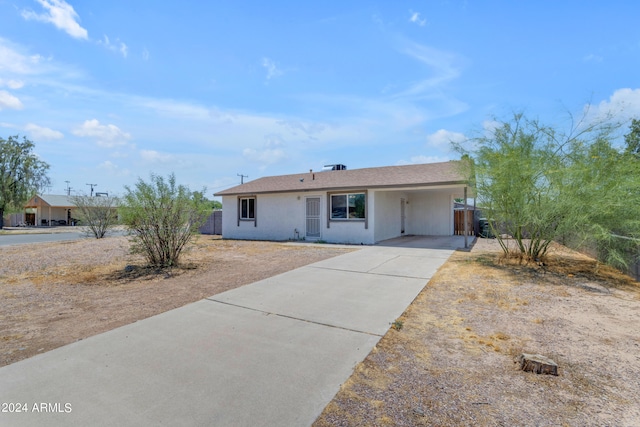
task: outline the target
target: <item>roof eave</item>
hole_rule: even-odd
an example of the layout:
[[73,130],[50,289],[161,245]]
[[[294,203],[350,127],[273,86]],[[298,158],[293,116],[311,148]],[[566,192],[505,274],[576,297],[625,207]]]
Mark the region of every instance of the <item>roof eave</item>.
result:
[[278,190],[246,191],[236,191],[227,193],[228,190],[214,194],[214,196],[238,196],[264,194],[279,194],[288,193],[309,192],[328,191],[332,192],[337,191],[354,191],[372,189],[397,189],[410,188],[431,187],[452,186],[450,185],[463,186],[468,186],[469,182],[465,180],[459,181],[451,181],[431,183],[418,183],[398,184],[355,186],[341,186],[305,188],[298,188]]

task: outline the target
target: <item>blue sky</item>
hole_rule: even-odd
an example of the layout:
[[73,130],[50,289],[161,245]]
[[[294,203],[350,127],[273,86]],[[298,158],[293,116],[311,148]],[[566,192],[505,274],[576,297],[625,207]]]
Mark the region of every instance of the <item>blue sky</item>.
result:
[[432,162],[458,158],[448,142],[478,135],[496,119],[504,119],[516,110],[560,126],[566,125],[569,113],[579,117],[587,107],[591,116],[612,111],[621,121],[640,116],[640,3],[625,1],[401,1],[301,2],[297,1],[169,2],[158,0],[122,1],[0,0],[0,136],[24,135],[35,142],[37,155],[50,164],[51,193],[64,194],[69,180],[72,191],[89,192],[88,183],[98,184],[96,190],[117,194],[153,173],[165,176],[174,171],[178,182],[198,191],[206,186],[208,195],[239,183],[238,174],[249,175],[244,181],[266,176],[320,170],[325,164],[342,163],[352,168]]

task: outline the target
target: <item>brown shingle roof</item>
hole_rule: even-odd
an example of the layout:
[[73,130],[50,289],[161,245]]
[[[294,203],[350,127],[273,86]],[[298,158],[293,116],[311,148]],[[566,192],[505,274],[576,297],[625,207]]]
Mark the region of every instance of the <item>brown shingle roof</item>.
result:
[[468,180],[463,173],[460,161],[448,161],[450,162],[368,168],[348,170],[340,170],[265,177],[215,193],[215,196],[240,195],[289,192],[328,190],[352,190],[370,188],[403,187],[419,187],[458,184],[466,184]]

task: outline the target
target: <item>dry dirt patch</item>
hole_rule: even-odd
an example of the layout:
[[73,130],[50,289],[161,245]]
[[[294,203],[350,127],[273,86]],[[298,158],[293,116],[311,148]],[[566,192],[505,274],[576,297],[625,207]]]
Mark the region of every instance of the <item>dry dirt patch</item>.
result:
[[145,269],[143,259],[129,254],[130,243],[127,237],[111,237],[99,240],[91,239],[69,242],[0,247],[0,367],[75,341],[250,283],[311,263],[347,252],[349,249],[316,245],[291,246],[273,242],[233,241],[213,236],[198,236],[193,246],[184,254],[182,267],[163,271]]
[[[315,426],[439,426],[468,425],[497,426],[638,426],[640,422],[640,293],[638,283],[581,255],[556,245],[544,266],[522,264],[502,259],[496,243],[482,238],[470,253],[456,252],[433,278],[399,320],[403,328],[391,328],[367,358],[357,366],[354,373],[316,421]],[[522,352],[544,354],[559,363],[559,377],[521,372],[513,359]]]

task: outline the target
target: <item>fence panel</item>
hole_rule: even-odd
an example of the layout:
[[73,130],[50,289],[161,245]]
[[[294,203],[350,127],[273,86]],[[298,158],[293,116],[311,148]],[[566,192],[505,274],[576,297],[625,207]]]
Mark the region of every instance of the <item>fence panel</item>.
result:
[[201,234],[220,235],[222,234],[222,211],[214,211],[207,219],[207,221],[201,226],[199,230]]
[[[464,223],[465,211],[463,210],[454,210],[454,235],[464,235],[465,227]],[[467,235],[475,235],[474,229],[474,211],[470,210],[467,210]]]

